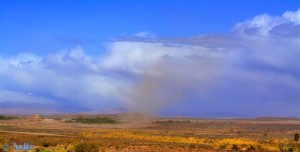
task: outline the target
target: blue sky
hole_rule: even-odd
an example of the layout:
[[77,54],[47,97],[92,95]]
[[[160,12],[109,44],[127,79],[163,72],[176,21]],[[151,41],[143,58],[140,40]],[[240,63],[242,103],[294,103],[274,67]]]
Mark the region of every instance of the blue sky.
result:
[[2,0],[0,4],[0,83],[0,110],[4,113],[30,113],[92,112],[109,113],[133,111],[155,114],[172,115],[201,116],[217,114],[225,116],[300,116],[300,68],[298,64],[300,37],[300,2],[292,0],[278,1],[262,0],[241,1],[235,0],[175,1],[155,1],[151,0],[137,1],[132,0],[116,1],[112,0],[108,1],[10,1]]
[[[133,0],[117,1],[113,0],[109,1],[69,1],[65,0],[43,1],[32,0],[26,1],[16,1],[4,0],[0,2],[0,35],[2,35],[0,39],[1,53],[5,55],[10,55],[22,52],[34,52],[38,54],[43,54],[75,46],[76,42],[82,45],[83,41],[87,40],[91,40],[95,43],[85,43],[85,51],[96,55],[103,50],[102,42],[113,39],[117,36],[124,35],[132,35],[136,33],[145,31],[161,37],[170,37],[193,36],[203,34],[226,33],[238,22],[251,18],[259,14],[267,13],[276,16],[280,15],[287,10],[297,10],[300,2],[294,0],[282,1],[262,0],[240,1],[236,0],[188,1],[177,0],[155,1],[150,0],[138,1]],[[66,42],[61,39],[67,39]]]

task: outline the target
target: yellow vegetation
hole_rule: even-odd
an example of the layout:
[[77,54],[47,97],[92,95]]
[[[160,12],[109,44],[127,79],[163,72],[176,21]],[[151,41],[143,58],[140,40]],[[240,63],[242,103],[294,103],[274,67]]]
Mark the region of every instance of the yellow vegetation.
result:
[[[269,144],[264,143],[264,144],[258,142],[250,139],[245,139],[241,138],[237,139],[207,139],[203,138],[187,137],[183,137],[175,136],[177,137],[172,136],[168,136],[148,135],[135,133],[128,131],[110,131],[105,134],[100,135],[99,137],[104,138],[123,138],[128,139],[145,140],[161,142],[172,142],[183,143],[198,144],[202,144],[211,145],[215,147],[220,147],[221,145],[237,145],[240,147],[246,147],[252,145],[256,147],[260,147],[261,149],[270,150],[278,150],[278,146],[276,146]],[[277,145],[281,144],[285,142],[284,140],[279,140],[279,139],[274,141],[274,144]],[[231,148],[230,146],[226,146],[226,150]],[[90,134],[86,134],[90,136],[92,135]]]

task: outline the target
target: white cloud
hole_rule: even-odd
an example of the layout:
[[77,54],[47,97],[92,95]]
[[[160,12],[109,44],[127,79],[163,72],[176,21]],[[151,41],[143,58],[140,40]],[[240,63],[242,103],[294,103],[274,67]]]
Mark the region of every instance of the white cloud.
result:
[[26,65],[27,66],[34,66],[38,64],[42,59],[34,54],[28,53],[23,53],[21,54],[20,54],[15,57],[4,58],[0,58],[1,63],[0,61],[1,66],[14,66],[18,67]]
[[94,71],[95,72],[100,70],[97,64],[98,60],[97,58],[94,58],[86,54],[82,48],[82,47],[79,46],[77,47],[71,51],[66,51],[68,50],[63,51],[53,54],[51,54],[45,57],[44,62],[45,66],[51,67],[56,66],[56,68],[61,68],[65,71],[66,69],[75,70],[77,69],[80,70]]
[[[291,28],[295,28],[299,30],[300,20],[300,10],[299,8],[296,12],[287,11],[281,16],[271,16],[267,14],[265,14],[259,15],[247,21],[236,24],[234,28],[234,32],[244,36],[248,35],[249,36],[260,36],[264,37],[275,36],[279,36],[277,35],[281,33],[276,33],[276,28],[280,28],[280,32],[285,33],[283,32],[288,32]],[[297,36],[299,37],[299,31]],[[292,33],[287,33],[290,34],[294,34]],[[283,35],[278,35],[281,36]]]
[[[61,52],[43,57],[39,57],[35,55],[24,55],[22,54],[15,57],[5,58],[1,58],[0,76],[2,81],[0,90],[2,91],[0,94],[4,95],[0,102],[9,102],[13,98],[15,102],[19,99],[23,98],[25,93],[30,92],[32,93],[31,98],[24,98],[24,100],[19,100],[19,102],[23,102],[25,99],[42,102],[45,101],[51,101],[58,105],[80,105],[84,108],[88,108],[92,110],[104,109],[100,107],[104,104],[109,105],[110,102],[115,102],[117,97],[119,96],[116,89],[118,85],[123,85],[120,80],[116,80],[106,75],[99,69],[96,63],[98,59],[95,59],[85,54],[81,48],[75,48],[74,50]],[[10,94],[4,93],[11,90],[11,92],[17,92],[14,94]],[[50,103],[44,102],[45,106]],[[40,98],[46,99],[44,100],[40,100]]]
[[[0,76],[1,80],[0,91],[0,104],[33,102],[41,104],[65,107],[77,107],[77,111],[96,111],[114,108],[127,108],[131,110],[143,112],[155,112],[167,106],[173,105],[192,105],[184,112],[191,113],[217,111],[227,111],[257,116],[262,115],[300,116],[299,110],[300,102],[300,66],[299,62],[300,34],[294,31],[299,30],[299,11],[291,12],[287,11],[281,16],[260,15],[250,20],[238,24],[233,28],[234,32],[225,36],[210,36],[182,38],[180,42],[176,39],[167,41],[156,38],[156,41],[144,41],[140,40],[132,41],[117,41],[107,44],[107,52],[98,57],[88,55],[81,47],[41,56],[30,54],[21,54],[14,56],[0,58]],[[139,33],[137,36],[144,37],[147,33]]]
[[294,12],[290,11],[286,11],[282,16],[283,18],[296,25],[299,25],[300,23],[300,9],[297,9],[299,10]]
[[128,42],[124,41],[122,42],[115,42],[109,45],[109,53],[104,57],[102,61],[102,65],[105,69],[130,71],[137,74],[141,74],[145,72],[148,68],[152,66],[162,59],[166,57],[170,57],[176,59],[185,58],[189,56],[196,56],[194,55],[205,57],[209,56],[212,57],[220,57],[221,53],[217,50],[213,51],[209,48],[198,46],[182,45],[174,47],[167,46],[163,43],[157,42],[158,43],[140,42]]
[[145,38],[153,38],[157,37],[153,34],[148,32],[139,32],[133,35],[136,37]]

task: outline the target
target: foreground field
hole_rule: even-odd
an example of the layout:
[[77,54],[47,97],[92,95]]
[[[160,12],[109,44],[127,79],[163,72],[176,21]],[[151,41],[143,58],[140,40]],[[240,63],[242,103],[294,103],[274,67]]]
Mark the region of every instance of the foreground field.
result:
[[0,145],[7,143],[13,146],[13,142],[19,145],[27,142],[35,147],[35,151],[82,151],[79,146],[95,146],[97,151],[300,151],[300,142],[294,141],[294,135],[300,132],[300,119],[241,119],[237,120],[229,119],[216,119],[212,120],[206,119],[189,119],[185,118],[169,119],[155,118],[124,120],[119,119],[116,124],[91,124],[71,123],[61,118],[57,119],[44,119],[22,119],[0,120]]

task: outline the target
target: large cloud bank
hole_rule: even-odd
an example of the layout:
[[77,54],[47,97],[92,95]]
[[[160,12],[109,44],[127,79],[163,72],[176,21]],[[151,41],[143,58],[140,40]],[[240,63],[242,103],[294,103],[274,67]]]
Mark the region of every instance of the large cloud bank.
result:
[[300,48],[300,9],[294,12],[288,11],[281,16],[272,16],[265,14],[257,16],[252,19],[236,24],[230,33],[219,35],[210,35],[176,38],[147,38],[145,33],[142,37],[121,38],[106,44],[107,52],[96,57],[86,54],[81,46],[76,48],[42,56],[29,53],[0,58],[0,76],[1,80],[0,91],[0,111],[5,112],[27,112],[31,113],[40,112],[117,112],[130,111],[152,113],[166,111],[178,114],[196,115],[205,112],[227,112],[238,113],[250,116],[300,116]]

